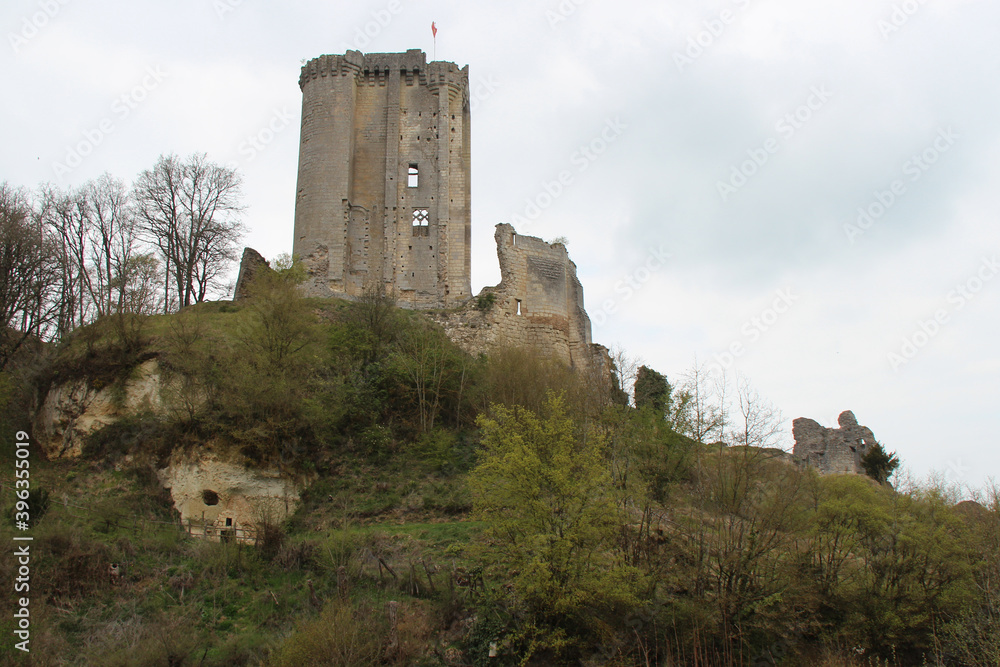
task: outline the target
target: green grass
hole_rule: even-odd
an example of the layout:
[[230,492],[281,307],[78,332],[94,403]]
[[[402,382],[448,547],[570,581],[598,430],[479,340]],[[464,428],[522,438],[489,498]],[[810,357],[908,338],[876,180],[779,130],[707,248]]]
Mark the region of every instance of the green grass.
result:
[[475,521],[454,521],[452,522],[403,524],[398,526],[370,526],[360,530],[373,530],[377,528],[389,534],[409,535],[435,549],[443,549],[457,543],[463,544],[468,543],[486,527],[485,522]]
[[[407,480],[407,465],[398,462],[373,474],[383,484],[377,490],[366,476],[374,469],[358,459],[343,467],[348,475],[324,478],[315,491],[328,492],[311,504],[317,516],[336,513],[337,503],[349,501],[352,518],[345,527],[316,531],[310,526],[289,522],[285,551],[270,561],[251,545],[213,543],[186,537],[169,521],[173,511],[167,496],[158,495],[151,479],[124,465],[121,470],[109,469],[98,462],[79,461],[39,462],[33,469],[33,483],[51,492],[52,504],[34,532],[39,556],[32,569],[39,586],[36,601],[47,612],[38,614],[34,636],[59,637],[49,645],[61,656],[72,656],[66,664],[152,664],[137,656],[134,663],[119,662],[124,655],[162,655],[166,645],[191,648],[186,664],[218,665],[260,664],[302,620],[320,613],[310,596],[308,579],[322,601],[337,599],[337,568],[342,562],[351,565],[351,603],[384,611],[389,600],[421,602],[420,613],[433,617],[453,604],[447,584],[452,564],[464,567],[463,546],[482,530],[482,524],[429,510],[402,512],[400,502],[409,495],[438,492],[462,486],[461,478],[420,474]],[[369,549],[379,553],[397,571],[398,581],[385,573],[381,581],[374,563],[359,564]],[[112,587],[104,576],[108,562],[121,562],[126,574],[124,583]],[[282,554],[304,546],[310,554],[303,564],[285,565]],[[417,564],[419,591],[415,597],[408,581],[411,561]],[[75,587],[59,577],[66,572],[82,572],[85,581]],[[434,568],[435,593],[429,590],[422,562]],[[0,528],[0,539],[11,537],[9,527]],[[63,592],[53,597],[56,583]]]

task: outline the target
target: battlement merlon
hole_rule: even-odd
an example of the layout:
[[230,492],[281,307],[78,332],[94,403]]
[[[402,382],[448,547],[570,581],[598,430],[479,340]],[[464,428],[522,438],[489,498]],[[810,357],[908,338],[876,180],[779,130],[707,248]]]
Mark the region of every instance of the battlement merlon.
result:
[[428,61],[425,53],[419,49],[412,49],[402,53],[374,53],[364,54],[359,51],[349,50],[344,54],[324,55],[310,60],[303,65],[300,72],[299,85],[301,89],[310,81],[320,77],[333,76],[353,76],[357,78],[367,75],[386,77],[390,72],[399,73],[409,78],[416,77],[421,85],[433,87],[446,86],[456,94],[468,88],[468,65],[460,69],[455,63],[444,61]]

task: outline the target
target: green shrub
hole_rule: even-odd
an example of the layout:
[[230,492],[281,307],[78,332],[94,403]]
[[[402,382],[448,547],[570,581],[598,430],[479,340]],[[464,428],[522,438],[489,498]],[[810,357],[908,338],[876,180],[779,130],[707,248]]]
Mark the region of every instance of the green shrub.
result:
[[48,510],[50,503],[50,493],[45,489],[37,486],[30,489],[28,495],[27,499],[29,518],[28,522],[30,527],[35,527]]
[[317,667],[369,667],[382,663],[383,641],[386,635],[385,623],[381,614],[375,614],[369,609],[357,609],[348,604],[332,600],[319,616],[300,622],[295,632],[287,638],[277,650],[274,657],[269,663],[269,667],[302,667],[306,665]]
[[495,303],[496,299],[495,293],[491,292],[487,292],[485,293],[481,293],[477,298],[475,306],[479,311],[486,311],[491,309]]
[[82,443],[81,454],[84,459],[101,462],[105,467],[111,467],[126,455],[141,450],[155,455],[161,449],[165,439],[163,424],[151,413],[140,413],[124,417],[87,435]]

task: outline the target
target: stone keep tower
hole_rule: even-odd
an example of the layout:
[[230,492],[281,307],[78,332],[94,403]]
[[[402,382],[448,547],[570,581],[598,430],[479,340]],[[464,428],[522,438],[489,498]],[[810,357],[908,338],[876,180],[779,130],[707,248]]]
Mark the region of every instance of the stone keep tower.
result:
[[395,290],[399,305],[415,308],[450,308],[471,297],[471,229],[470,122],[467,67],[460,69],[451,62],[427,62],[425,52],[410,49],[405,53],[324,55],[303,65],[299,82],[303,99],[293,252],[302,259],[310,275],[306,288],[308,296],[358,297],[367,285],[380,283]]

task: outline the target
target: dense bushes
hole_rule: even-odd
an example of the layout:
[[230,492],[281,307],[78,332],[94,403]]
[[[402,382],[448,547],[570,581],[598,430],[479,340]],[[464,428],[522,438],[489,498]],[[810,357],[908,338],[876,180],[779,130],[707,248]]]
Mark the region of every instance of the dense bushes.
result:
[[[534,653],[546,664],[569,664],[590,658],[600,664],[815,664],[844,649],[892,664],[987,664],[996,655],[997,601],[996,571],[1000,521],[995,498],[990,511],[971,503],[957,510],[952,492],[934,487],[897,490],[863,476],[820,476],[773,449],[699,444],[668,429],[659,404],[639,410],[610,407],[598,422],[581,416],[569,420],[557,398],[538,413],[494,407],[493,416],[481,419],[484,453],[470,479],[479,516],[488,523],[483,558],[497,582],[510,582],[487,604],[503,622],[491,630],[508,659]],[[597,585],[602,578],[615,584],[607,588]]]

